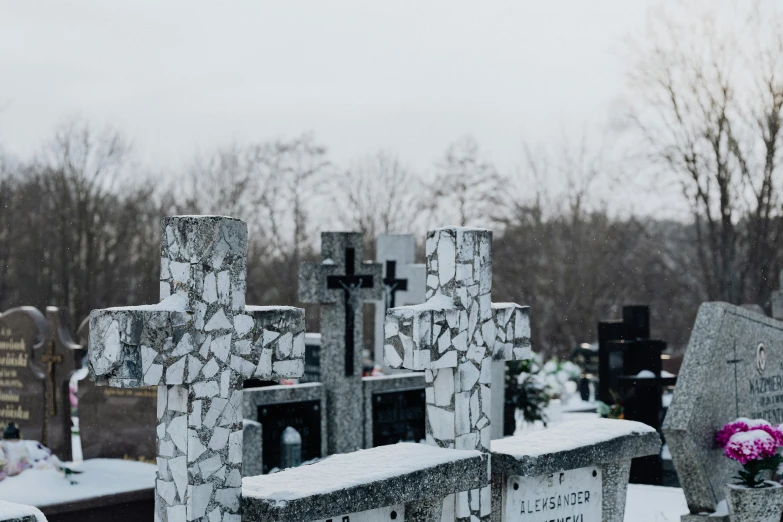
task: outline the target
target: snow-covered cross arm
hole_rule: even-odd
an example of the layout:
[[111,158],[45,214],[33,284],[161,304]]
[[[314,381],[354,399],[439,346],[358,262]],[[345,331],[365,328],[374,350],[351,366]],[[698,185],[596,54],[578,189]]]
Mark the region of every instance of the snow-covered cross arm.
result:
[[156,522],[215,521],[239,522],[242,454],[242,382],[251,377],[269,380],[301,377],[304,367],[304,310],[291,307],[254,307],[245,305],[247,239],[247,224],[235,219],[215,216],[181,216],[162,219],[161,302],[157,305],[95,310],[90,314],[89,371],[95,383],[122,388],[154,385],[158,387]]
[[[425,304],[388,309],[384,330],[384,355],[386,363],[391,367],[424,370],[426,386],[426,426],[427,440],[430,444],[445,448],[490,450],[491,374],[491,361],[521,360],[530,356],[530,327],[529,308],[511,303],[491,304],[492,276],[491,231],[480,229],[452,227],[433,230],[428,233],[426,245],[427,285]],[[483,521],[488,519],[490,511],[489,487],[481,489],[479,499],[461,499],[457,506],[470,506],[468,512],[458,513],[458,517],[475,517]]]

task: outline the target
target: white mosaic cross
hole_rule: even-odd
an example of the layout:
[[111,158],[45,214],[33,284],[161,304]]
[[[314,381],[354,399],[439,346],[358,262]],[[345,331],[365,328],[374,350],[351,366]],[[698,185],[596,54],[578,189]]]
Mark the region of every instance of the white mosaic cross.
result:
[[[518,360],[530,357],[530,331],[529,308],[512,303],[491,303],[492,276],[491,231],[480,229],[451,227],[429,231],[426,243],[427,283],[426,300],[424,304],[390,309],[386,315],[384,357],[390,367],[424,371],[426,384],[426,427],[428,443],[444,448],[490,450],[491,374],[491,361]],[[456,520],[489,521],[491,509],[490,488],[457,494],[455,510]]]
[[124,388],[158,385],[157,465],[155,522],[240,522],[242,447],[242,383],[249,377],[270,380],[301,377],[304,365],[304,310],[291,307],[251,307],[245,305],[247,240],[247,224],[234,218],[211,216],[181,216],[162,219],[162,232],[160,293],[162,301],[158,305],[94,310],[90,315],[89,364],[90,376],[98,384]]

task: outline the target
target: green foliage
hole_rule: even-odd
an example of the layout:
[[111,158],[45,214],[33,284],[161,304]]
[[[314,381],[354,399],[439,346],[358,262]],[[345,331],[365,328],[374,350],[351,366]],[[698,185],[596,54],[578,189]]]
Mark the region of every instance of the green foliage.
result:
[[750,488],[760,488],[769,487],[765,483],[765,479],[761,473],[768,470],[774,474],[783,461],[783,456],[779,455],[774,456],[762,459],[755,459],[747,462],[734,478],[738,480],[737,485],[744,486]]
[[544,411],[552,398],[538,376],[541,371],[541,366],[533,359],[510,362],[507,367],[506,382],[506,402],[511,404],[523,413],[525,421],[530,423],[541,420],[546,426],[547,420]]

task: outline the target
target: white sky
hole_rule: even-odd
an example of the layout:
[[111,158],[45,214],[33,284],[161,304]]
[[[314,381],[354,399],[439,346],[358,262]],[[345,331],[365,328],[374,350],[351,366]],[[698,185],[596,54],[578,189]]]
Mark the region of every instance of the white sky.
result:
[[611,115],[624,88],[626,64],[621,51],[623,36],[641,31],[651,0],[464,1],[352,0],[152,1],[0,0],[0,139],[8,150],[21,155],[34,153],[59,121],[75,115],[98,123],[108,122],[127,133],[144,160],[160,169],[175,168],[199,150],[208,150],[227,142],[285,137],[311,130],[330,150],[330,157],[340,165],[380,149],[396,151],[405,162],[419,170],[429,169],[452,141],[469,132],[502,169],[522,162],[521,144],[549,145],[558,141],[564,131],[578,136],[584,128],[599,129]]

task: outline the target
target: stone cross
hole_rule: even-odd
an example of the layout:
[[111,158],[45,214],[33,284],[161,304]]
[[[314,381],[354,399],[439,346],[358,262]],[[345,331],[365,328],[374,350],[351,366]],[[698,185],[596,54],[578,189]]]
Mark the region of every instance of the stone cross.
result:
[[362,393],[363,301],[382,299],[381,265],[373,263],[362,263],[363,243],[362,233],[323,232],[322,237],[322,261],[301,264],[299,275],[299,298],[304,303],[320,303],[320,327],[322,342],[320,354],[321,368],[321,378],[326,387],[330,414],[328,418],[328,449],[330,454],[350,452],[363,447],[363,408],[361,399]]
[[382,266],[383,272],[384,299],[376,303],[375,310],[375,329],[374,360],[376,364],[382,364],[384,372],[388,372],[388,367],[383,362],[383,351],[384,339],[383,332],[386,310],[393,307],[423,303],[425,299],[426,266],[422,264],[414,264],[415,256],[415,238],[411,235],[381,235],[377,238],[376,259]]
[[779,283],[780,287],[778,291],[773,291],[771,297],[771,307],[772,317],[778,320],[783,320],[783,271],[781,271],[780,276]]
[[301,377],[303,370],[304,340],[304,311],[293,307],[251,307],[245,305],[247,240],[247,224],[234,218],[211,216],[181,216],[162,219],[160,294],[162,301],[157,305],[96,310],[91,313],[88,361],[91,378],[99,384],[123,388],[158,385],[157,467],[155,522],[239,522],[242,456],[242,382],[250,377],[268,380]]
[[69,398],[69,381],[77,366],[77,358],[81,353],[81,346],[73,341],[68,330],[68,322],[65,309],[50,306],[45,309],[47,326],[44,342],[44,353],[40,359],[46,371],[47,400],[46,415],[46,444],[60,459],[71,460],[71,416]]
[[[425,371],[427,415],[426,426],[428,443],[439,447],[490,451],[491,361],[519,360],[530,356],[530,331],[529,308],[510,303],[491,303],[492,274],[491,231],[480,229],[449,227],[428,232],[426,244],[427,276],[426,303],[388,310],[385,327],[385,359],[390,366]],[[490,488],[486,487],[476,491],[459,493],[455,509],[457,518],[490,521]]]

